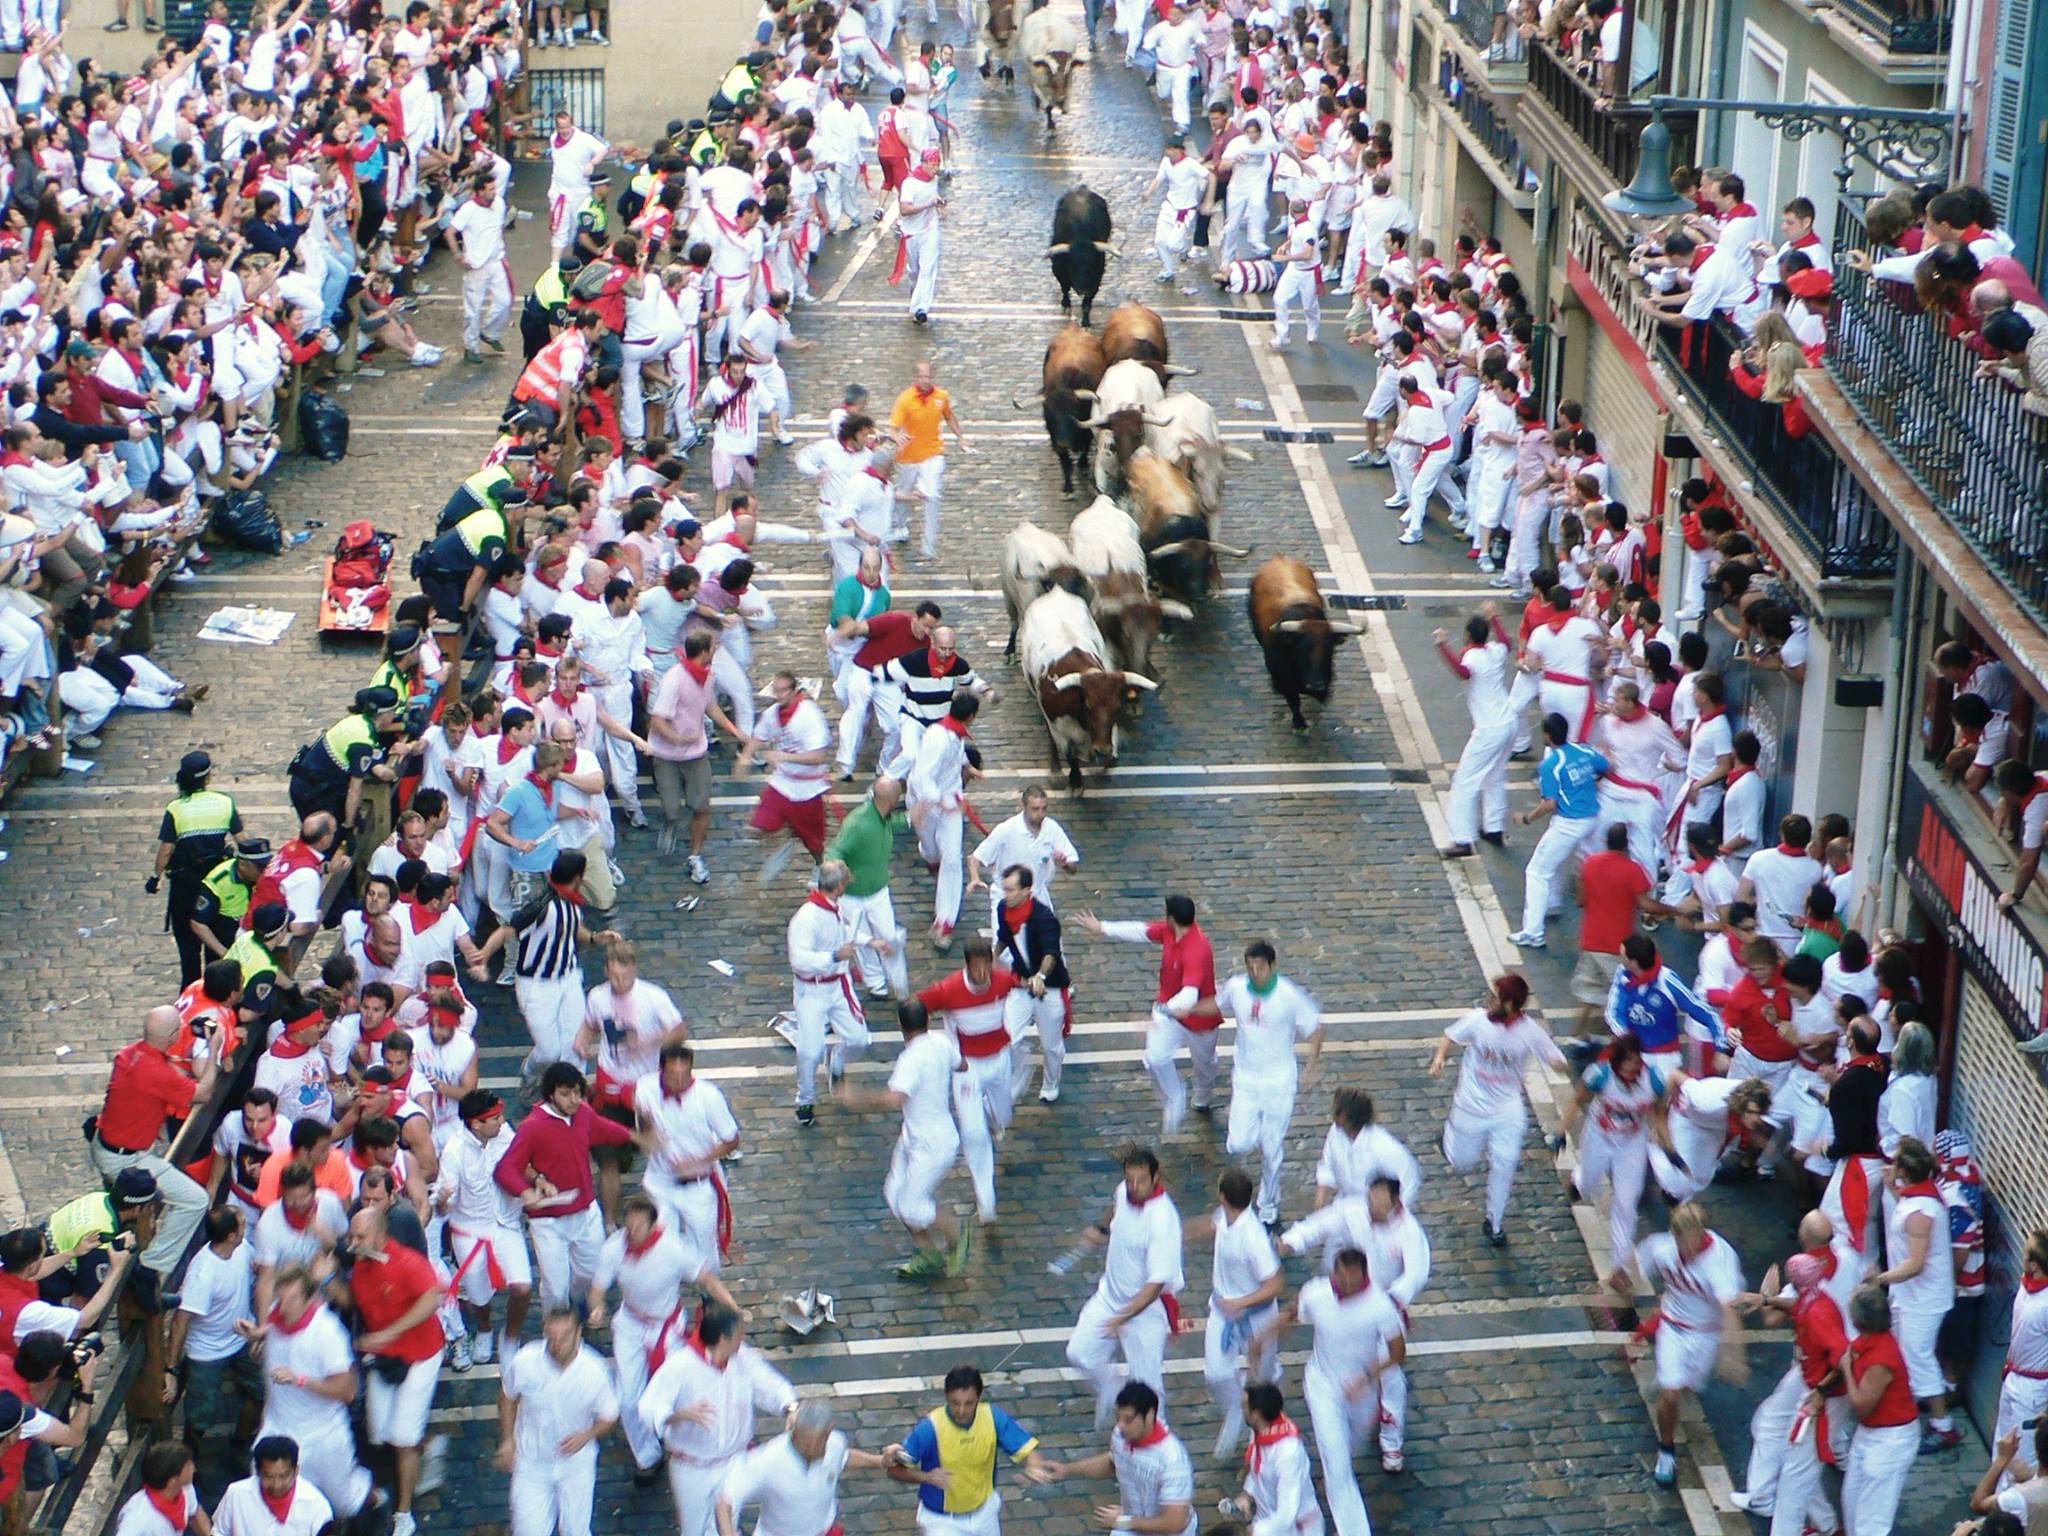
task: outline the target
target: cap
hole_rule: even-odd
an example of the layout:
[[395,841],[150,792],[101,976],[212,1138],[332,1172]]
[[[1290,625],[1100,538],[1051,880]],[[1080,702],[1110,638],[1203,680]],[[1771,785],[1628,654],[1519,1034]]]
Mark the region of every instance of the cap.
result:
[[178,769],[178,777],[182,779],[203,777],[211,773],[213,765],[209,754],[202,750],[194,750],[186,754],[181,758]]
[[290,921],[290,911],[283,902],[265,902],[255,907],[251,915],[251,929],[260,936],[272,935],[286,928]]
[[241,840],[236,849],[237,859],[259,864],[267,864],[275,854],[269,839],[261,837],[246,837]]
[[1169,136],[1166,141],[1166,147],[1170,149],[1177,148],[1185,149],[1186,145],[1186,135],[1178,133]]
[[358,690],[354,699],[354,711],[360,713],[379,712],[396,708],[399,702],[398,694],[391,687],[377,686]]
[[27,1416],[29,1410],[23,1399],[10,1391],[0,1391],[0,1436],[11,1434],[21,1426]]
[[157,1178],[145,1168],[132,1166],[122,1170],[115,1179],[112,1192],[115,1202],[124,1208],[153,1204],[160,1196]]
[[421,642],[418,626],[408,623],[394,625],[387,636],[387,654],[393,657],[403,655],[417,649]]
[[67,346],[65,352],[67,357],[80,358],[88,358],[92,356],[92,347],[86,340],[74,338]]

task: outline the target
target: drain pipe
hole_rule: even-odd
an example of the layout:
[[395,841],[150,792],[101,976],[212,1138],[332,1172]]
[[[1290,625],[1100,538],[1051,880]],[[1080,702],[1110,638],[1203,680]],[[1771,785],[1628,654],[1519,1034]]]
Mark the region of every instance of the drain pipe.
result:
[[[1969,159],[1968,139],[1972,131],[1972,116],[1966,104],[1979,84],[1976,74],[1984,16],[1983,0],[1958,0],[1960,15],[1952,29],[1952,42],[1944,86],[1943,109],[1957,115],[1950,171],[1954,178],[1964,178]],[[1959,39],[1963,46],[1952,46]]]
[[[1928,577],[1919,559],[1908,556],[1902,542],[1901,557],[1910,561],[1910,569],[1895,583],[1893,608],[1889,627],[1892,652],[1885,709],[1890,713],[1885,723],[1891,748],[1884,803],[1878,824],[1896,834],[1908,765],[1916,751],[1919,722],[1917,656],[1924,623],[1923,610]],[[1879,926],[1895,925],[1901,897],[1901,852],[1894,834],[1880,843],[1880,866],[1877,879]]]
[[[1730,43],[1729,35],[1734,15],[1732,4],[1727,0],[1713,8],[1711,32],[1707,54],[1707,79],[1701,95],[1709,99],[1725,99],[1728,93],[1725,87]],[[1726,163],[1721,151],[1725,113],[1707,111],[1700,114],[1700,137],[1695,159],[1696,166],[1703,167]]]

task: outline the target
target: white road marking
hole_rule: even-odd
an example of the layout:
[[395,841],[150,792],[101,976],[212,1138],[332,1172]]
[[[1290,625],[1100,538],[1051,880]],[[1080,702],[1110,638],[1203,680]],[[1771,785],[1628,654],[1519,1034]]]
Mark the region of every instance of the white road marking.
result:
[[[872,226],[862,239],[845,267],[821,300],[825,304],[837,304],[848,287],[864,267],[885,235],[894,229],[898,216],[898,209],[892,204],[881,222]],[[874,303],[878,307],[893,307],[897,313],[903,312],[901,303],[889,306],[880,301],[854,301],[860,303]]]

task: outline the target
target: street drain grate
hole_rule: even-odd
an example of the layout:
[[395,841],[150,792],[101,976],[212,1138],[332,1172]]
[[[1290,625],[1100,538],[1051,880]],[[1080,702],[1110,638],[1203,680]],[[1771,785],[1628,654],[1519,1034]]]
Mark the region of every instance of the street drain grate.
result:
[[1334,433],[1323,429],[1288,429],[1277,427],[1267,427],[1262,430],[1263,439],[1270,442],[1285,443],[1327,444],[1335,442]]
[[1303,383],[1296,386],[1297,394],[1305,401],[1342,402],[1355,402],[1359,397],[1357,389],[1353,386],[1340,383]]

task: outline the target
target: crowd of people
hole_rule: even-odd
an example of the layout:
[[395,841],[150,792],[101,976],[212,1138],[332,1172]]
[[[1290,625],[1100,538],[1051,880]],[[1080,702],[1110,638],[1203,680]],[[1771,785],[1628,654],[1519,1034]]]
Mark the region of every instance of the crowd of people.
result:
[[[1033,1482],[1115,1479],[1111,1528],[1193,1536],[1196,1472],[1165,1405],[1189,1242],[1211,1260],[1203,1362],[1234,1519],[1316,1536],[1324,1515],[1278,1352],[1290,1328],[1313,1339],[1300,1387],[1337,1536],[1367,1536],[1356,1457],[1404,1471],[1409,1312],[1431,1275],[1418,1165],[1359,1086],[1336,1087],[1307,1209],[1284,1213],[1285,1149],[1301,1089],[1322,1077],[1322,1010],[1263,937],[1223,976],[1190,894],[1145,917],[1060,909],[1055,887],[1085,856],[1036,785],[993,827],[975,812],[976,715],[997,696],[935,601],[897,607],[892,578],[941,550],[946,452],[971,445],[928,362],[883,406],[853,386],[805,444],[786,371],[819,250],[893,210],[913,321],[935,305],[953,51],[932,30],[897,63],[895,5],[772,1],[705,120],[677,121],[649,148],[609,144],[563,112],[547,123],[549,264],[516,289],[505,256],[509,172],[486,121],[511,104],[528,29],[516,6],[410,5],[403,25],[265,9],[239,34],[220,17],[133,83],[72,83],[60,36],[37,44],[49,104],[21,102],[15,194],[43,179],[7,319],[18,389],[42,401],[3,474],[30,506],[103,481],[161,555],[227,486],[177,447],[184,408],[228,443],[268,415],[276,381],[256,359],[380,344],[432,366],[392,295],[440,242],[462,269],[464,360],[489,367],[516,318],[523,356],[496,443],[451,495],[355,708],[300,751],[287,775],[298,834],[276,846],[248,831],[203,751],[185,756],[148,880],[164,893],[184,987],[118,1056],[88,1145],[107,1186],[0,1240],[0,1497],[51,1482],[91,1414],[96,1326],[119,1300],[155,1331],[184,1433],[147,1451],[122,1536],[316,1536],[337,1518],[412,1536],[415,1499],[449,1474],[431,1418],[442,1373],[500,1367],[499,1447],[515,1536],[588,1536],[600,1443],[622,1437],[642,1488],[667,1480],[683,1536],[834,1531],[844,1470],[913,1485],[921,1526],[994,1531],[999,1456]],[[1757,1409],[1742,1506],[1795,1536],[1845,1521],[1853,1536],[1883,1536],[1915,1458],[1955,1447],[1954,1378],[1985,1277],[1977,1180],[1966,1141],[1936,1126],[1934,1050],[1908,947],[1858,930],[1858,872],[1846,819],[1764,821],[1770,741],[1729,716],[1732,667],[1801,675],[1806,626],[1710,483],[1686,486],[1686,550],[1660,551],[1650,508],[1625,508],[1579,407],[1540,408],[1527,295],[1494,241],[1419,235],[1327,12],[1116,2],[1106,22],[1173,115],[1155,243],[1164,281],[1210,244],[1223,283],[1273,289],[1277,348],[1317,331],[1325,269],[1379,363],[1361,466],[1392,468],[1407,543],[1441,496],[1478,562],[1524,608],[1514,633],[1491,606],[1439,644],[1474,720],[1452,789],[1450,858],[1507,841],[1509,761],[1542,749],[1519,946],[1535,949],[1576,892],[1580,1038],[1559,1044],[1515,974],[1444,1032],[1430,1069],[1457,1073],[1440,1149],[1453,1170],[1486,1169],[1481,1223],[1500,1246],[1528,1130],[1525,1068],[1568,1067],[1577,1090],[1550,1143],[1576,1142],[1575,1193],[1609,1201],[1607,1276],[1617,1308],[1655,1288],[1657,1482],[1674,1483],[1683,1396],[1741,1363],[1744,1313],[1790,1323],[1798,1358]],[[1153,1147],[1135,1144],[1068,1259],[1100,1247],[1102,1271],[1067,1344],[1107,1449],[1057,1460],[960,1365],[930,1416],[863,1450],[753,1346],[726,1279],[742,1123],[697,1065],[690,1023],[614,926],[622,822],[705,885],[715,738],[756,793],[764,891],[801,855],[809,877],[785,924],[798,1128],[832,1112],[901,1118],[880,1191],[911,1242],[902,1280],[958,1276],[996,1210],[1001,1147],[1037,1070],[1039,1113],[1059,1115],[1075,942],[1158,949],[1143,1057],[1166,1139],[1218,1101],[1220,1025],[1232,1022],[1224,1175],[1185,1221]],[[2031,1239],[1991,1467],[1974,1498],[1990,1536],[2048,1509],[2036,1438],[2048,1374],[2048,1232]],[[815,679],[785,668],[756,683],[752,636],[778,620],[757,580],[769,552],[828,570],[834,586]],[[2037,846],[2045,819],[1999,765],[2012,678],[1964,646],[1942,655],[1969,738],[1952,771],[1998,787]],[[1798,1180],[1799,1246],[1750,1273],[1696,1202],[1714,1182]],[[530,1037],[516,1104],[481,1086],[477,994],[495,979]],[[903,829],[934,875],[926,945],[948,974],[917,988],[891,878]],[[769,519],[752,485],[768,437],[816,487],[815,514]],[[882,1087],[839,1080],[873,1043],[868,1006],[889,1005],[902,1042]],[[1659,955],[1661,923],[1705,936],[1692,986]],[[92,604],[97,565],[50,560],[40,572]],[[210,1142],[177,1135],[235,1084]],[[944,1185],[964,1165],[975,1221],[950,1211]],[[864,796],[843,814],[831,790],[873,766]],[[1784,274],[1811,248],[1787,214]],[[644,756],[659,795],[658,832],[638,789]],[[1653,1179],[1670,1213],[1639,1236]],[[1207,145],[1179,138],[1209,103]]]

